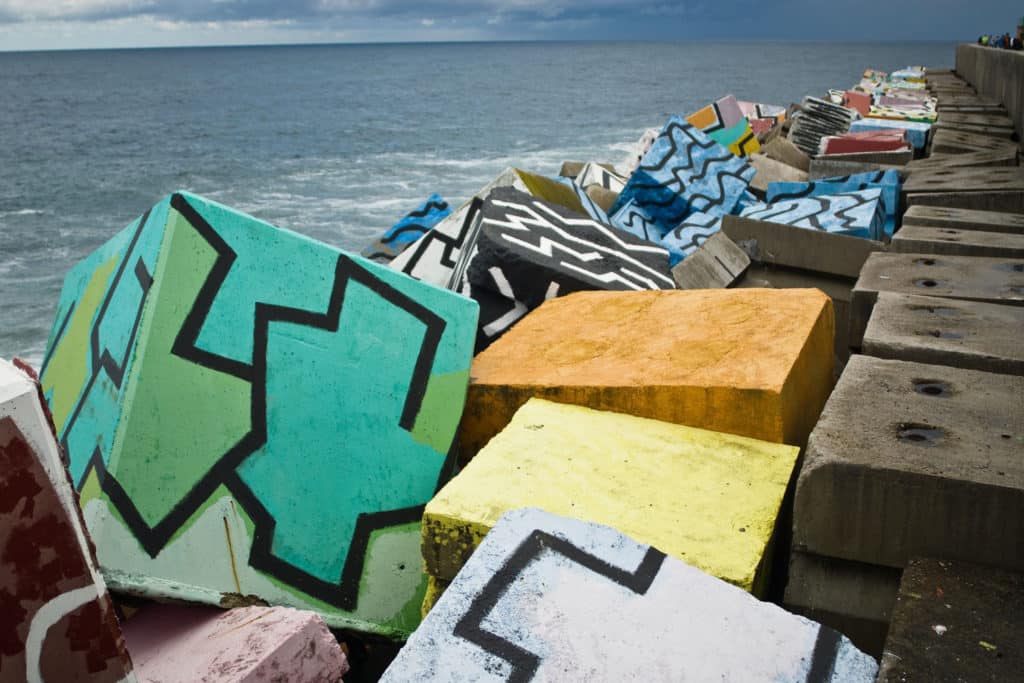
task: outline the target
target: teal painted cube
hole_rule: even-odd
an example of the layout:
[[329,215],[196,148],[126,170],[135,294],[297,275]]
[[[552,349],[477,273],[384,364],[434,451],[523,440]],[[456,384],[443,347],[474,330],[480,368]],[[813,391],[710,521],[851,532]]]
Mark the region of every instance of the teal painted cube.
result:
[[172,194],[74,268],[67,276],[42,369],[42,382],[104,573],[113,588],[143,595],[228,605],[254,600],[315,610],[331,625],[401,638],[416,627],[425,583],[419,553],[421,508],[451,474],[456,433],[464,403],[478,315],[476,302],[185,192]]

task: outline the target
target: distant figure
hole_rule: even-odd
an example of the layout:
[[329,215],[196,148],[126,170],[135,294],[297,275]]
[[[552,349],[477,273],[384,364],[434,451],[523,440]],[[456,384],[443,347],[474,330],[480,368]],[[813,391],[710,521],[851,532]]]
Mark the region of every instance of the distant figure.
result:
[[980,39],[980,43],[987,46],[989,42],[989,36],[987,35],[983,35]]
[[1005,49],[1011,49],[1011,38],[1008,32],[1004,34],[1001,40],[1001,47]]

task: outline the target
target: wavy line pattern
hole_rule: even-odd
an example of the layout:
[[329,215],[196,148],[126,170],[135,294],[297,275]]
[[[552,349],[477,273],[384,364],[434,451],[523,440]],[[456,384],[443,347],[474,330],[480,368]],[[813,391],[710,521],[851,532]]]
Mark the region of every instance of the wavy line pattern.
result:
[[867,238],[876,238],[882,233],[885,216],[880,189],[874,188],[866,190],[800,198],[747,208],[740,215],[747,218]]

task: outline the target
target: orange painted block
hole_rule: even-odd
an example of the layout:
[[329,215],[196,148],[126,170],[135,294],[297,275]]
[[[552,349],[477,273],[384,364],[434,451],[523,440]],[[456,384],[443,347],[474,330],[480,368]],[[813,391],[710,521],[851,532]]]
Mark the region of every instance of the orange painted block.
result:
[[509,423],[514,413],[532,396],[803,447],[832,388],[834,317],[831,300],[817,289],[719,289],[646,292],[580,292],[545,302],[473,360],[468,397],[461,430],[462,459],[468,460]]

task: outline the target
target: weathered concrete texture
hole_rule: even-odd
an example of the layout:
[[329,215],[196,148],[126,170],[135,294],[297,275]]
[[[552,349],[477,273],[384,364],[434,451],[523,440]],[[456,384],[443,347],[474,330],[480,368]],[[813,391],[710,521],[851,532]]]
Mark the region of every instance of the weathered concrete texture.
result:
[[155,604],[141,608],[125,625],[125,638],[133,654],[139,680],[154,683],[232,682],[245,683],[284,681],[299,683],[337,683],[349,668],[344,652],[316,613],[280,607],[243,607],[226,611],[200,607]]
[[814,290],[739,290],[729,289],[652,292],[582,292],[545,302],[473,361],[469,394],[461,430],[462,456],[469,459],[509,422],[516,410],[532,396],[795,445],[803,444],[831,387],[833,328],[832,304],[826,295]]
[[535,509],[507,513],[493,529],[385,673],[382,681],[570,681],[595,680],[678,681],[873,681],[878,665],[839,634],[767,603],[609,527],[555,516]]
[[887,170],[895,170],[902,171],[903,167],[895,165],[870,162],[841,160],[834,157],[847,155],[834,155],[826,157],[819,157],[811,160],[809,176],[810,181],[846,175]]
[[44,366],[43,384],[104,572],[120,572],[128,586],[152,598],[169,596],[219,605],[224,594],[253,594],[268,603],[318,610],[333,625],[400,638],[416,627],[425,579],[418,564],[419,510],[449,475],[476,331],[478,306],[468,299],[188,193],[174,193],[75,267],[66,279]]
[[980,95],[993,98],[1003,104],[1014,122],[1017,133],[1024,137],[1024,90],[1021,86],[1024,81],[1024,52],[1008,50],[995,50],[982,46],[970,44],[957,45],[956,62],[956,72],[973,86]]
[[919,205],[908,207],[903,216],[903,225],[919,225],[950,228],[961,230],[975,230],[1024,235],[1024,214],[986,211]]
[[34,378],[5,361],[0,359],[0,557],[0,681],[95,681],[99,683],[135,680],[113,606],[104,583],[97,570],[92,544],[85,531],[78,503]]
[[879,683],[900,683],[908,681],[1018,681],[1024,668],[1024,650],[1021,646],[1024,626],[1024,574],[971,564],[932,559],[913,559],[904,572],[878,678]]
[[735,216],[726,216],[723,220],[722,231],[747,252],[751,259],[756,261],[854,279],[858,277],[864,264],[873,252],[885,250],[885,245],[881,242]]
[[878,294],[883,291],[1024,306],[1024,259],[1011,259],[961,256],[940,256],[894,253],[873,253],[866,261],[854,288],[851,302],[850,339],[852,348],[859,348],[863,334]]
[[1018,569],[1024,567],[1024,461],[1021,457],[1024,430],[1020,418],[1021,399],[1024,395],[1024,378],[941,366],[852,356],[810,438],[795,493],[793,548],[821,555],[901,568],[913,556],[936,556],[970,560]]
[[890,251],[902,253],[937,254],[951,255],[1024,258],[1024,234],[1020,235],[976,230],[958,230],[954,228],[947,228],[909,225],[904,227],[893,237],[890,247]]
[[748,255],[723,233],[719,231],[713,235],[685,259],[672,269],[672,276],[677,286],[682,289],[728,288],[742,277],[751,262]]
[[808,180],[807,172],[795,167],[767,156],[763,152],[749,156],[749,162],[755,170],[755,174],[750,184],[752,188],[762,192],[766,191],[769,183],[779,181],[804,182]]
[[1018,144],[1005,138],[990,136],[971,132],[946,129],[939,129],[933,134],[930,149],[931,154],[951,154],[974,153],[984,151],[992,151],[1003,152],[1014,151],[1018,149]]
[[989,114],[944,112],[939,115],[935,125],[949,124],[951,128],[959,126],[989,128],[996,130],[1007,130],[1007,137],[1013,133],[1013,122],[1006,114]]
[[423,554],[428,574],[451,581],[479,542],[505,511],[530,506],[608,525],[759,596],[767,586],[768,564],[766,560],[780,506],[800,449],[794,447],[532,398],[517,412],[510,423],[425,507],[423,527]]
[[1004,374],[1024,375],[1024,346],[1021,342],[1021,335],[1024,330],[1024,307],[1010,306],[883,292],[878,296],[861,345],[864,353],[875,357],[937,364]]
[[777,137],[769,142],[763,147],[762,151],[767,157],[781,162],[790,166],[806,172],[810,170],[811,158],[792,142],[788,139],[784,137]]
[[986,167],[1017,166],[1019,161],[1019,154],[1015,148],[1007,147],[1001,150],[956,154],[938,153],[922,159],[913,161],[907,164],[905,171],[909,173],[920,170],[939,170],[957,167]]
[[1001,167],[987,168],[969,167],[919,171],[912,172],[902,189],[904,207],[920,204],[936,206],[949,206],[970,209],[1024,213],[1024,168],[1014,167]]
[[424,597],[421,610],[421,615],[425,618],[447,588],[452,582],[440,579],[428,573],[427,578],[427,588]]
[[787,609],[830,627],[847,636],[859,648],[877,658],[881,655],[900,580],[901,570],[894,568],[818,556],[794,550],[790,558],[789,573],[783,604]]

